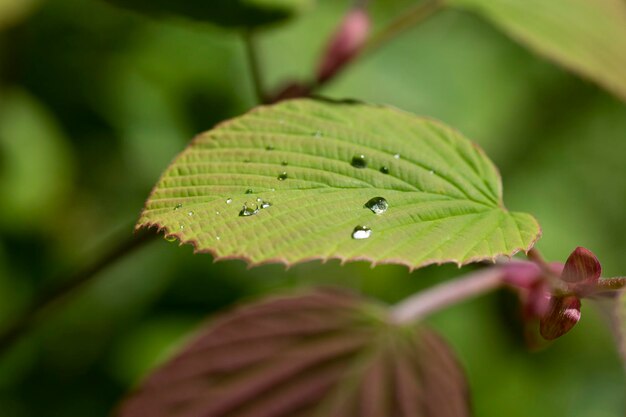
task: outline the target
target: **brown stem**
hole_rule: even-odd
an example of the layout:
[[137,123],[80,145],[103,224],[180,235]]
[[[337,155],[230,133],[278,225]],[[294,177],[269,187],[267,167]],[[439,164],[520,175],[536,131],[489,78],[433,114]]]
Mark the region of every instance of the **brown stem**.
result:
[[155,239],[157,235],[149,231],[142,230],[106,254],[92,265],[78,271],[65,279],[60,280],[63,284],[40,295],[22,315],[0,333],[0,354],[6,352],[21,336],[27,332],[42,315],[48,309],[65,301],[67,297],[88,283],[106,268],[136,249]]

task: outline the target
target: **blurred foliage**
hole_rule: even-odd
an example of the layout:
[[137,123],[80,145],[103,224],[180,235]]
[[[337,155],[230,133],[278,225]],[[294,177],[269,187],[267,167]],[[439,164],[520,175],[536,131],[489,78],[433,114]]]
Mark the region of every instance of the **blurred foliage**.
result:
[[189,18],[210,22],[222,26],[245,27],[249,28],[276,22],[290,17],[311,5],[312,0],[187,0],[183,1],[177,0],[106,0],[112,3],[155,16],[166,15],[183,16]]
[[[132,233],[132,225],[158,175],[195,134],[226,118],[241,114],[255,104],[241,39],[235,33],[198,23],[152,19],[123,11],[99,0],[57,0],[44,2],[0,34],[0,177],[2,201],[0,228],[0,326],[13,320],[40,290],[57,282],[59,273],[84,265]],[[529,52],[474,15],[446,10],[354,65],[320,93],[336,98],[349,97],[392,105],[422,115],[437,117],[480,143],[502,171],[507,207],[536,215],[545,233],[538,246],[548,259],[564,261],[575,245],[586,246],[599,256],[606,276],[624,274],[626,178],[623,159],[626,154],[626,105],[600,89]],[[459,272],[455,266],[431,267],[408,274],[404,267],[307,263],[287,270],[275,264],[252,269],[237,261],[213,263],[210,256],[193,256],[191,248],[158,241],[111,267],[62,308],[51,310],[35,329],[0,360],[0,409],[3,417],[106,416],[124,393],[208,315],[232,304],[279,289],[322,284],[346,285],[391,303]],[[522,346],[515,299],[504,292],[459,305],[432,318],[429,322],[449,339],[467,370],[477,416],[624,416],[626,383],[610,334],[589,302],[583,304],[581,323],[546,350],[532,354]],[[259,34],[260,53],[268,87],[311,74],[328,34],[350,2],[325,0],[308,14]],[[378,28],[411,2],[407,0],[373,1],[373,20]]]

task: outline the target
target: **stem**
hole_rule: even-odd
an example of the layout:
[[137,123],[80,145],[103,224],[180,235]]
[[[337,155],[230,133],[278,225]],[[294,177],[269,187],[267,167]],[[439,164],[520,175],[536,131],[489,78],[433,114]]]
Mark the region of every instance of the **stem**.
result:
[[392,310],[392,318],[397,323],[408,323],[422,318],[427,315],[456,303],[490,291],[502,286],[505,273],[504,269],[497,266],[493,266],[473,272],[454,280],[440,284],[432,288],[413,295],[395,305]]
[[266,98],[263,86],[260,66],[254,34],[252,30],[247,30],[243,32],[243,36],[247,59],[255,93],[258,103],[266,103]]
[[40,295],[24,313],[15,321],[0,333],[0,355],[8,350],[22,335],[26,333],[45,311],[54,306],[59,304],[63,301],[70,295],[88,283],[106,268],[136,249],[153,240],[157,235],[148,231],[142,230],[106,254],[100,259],[91,265],[78,271],[67,278],[59,281],[63,282],[61,285]]
[[552,289],[562,293],[567,294],[569,291],[567,284],[563,282],[560,278],[555,272],[551,266],[543,257],[539,251],[535,248],[531,248],[527,254],[528,259],[538,265],[544,273],[547,280]]
[[394,19],[391,23],[370,38],[365,45],[363,49],[363,54],[369,53],[377,49],[397,36],[402,32],[423,21],[442,8],[443,4],[441,0],[426,0],[408,9],[402,14]]
[[626,288],[626,277],[615,277],[611,278],[599,279],[596,285],[597,288],[603,290],[618,290]]

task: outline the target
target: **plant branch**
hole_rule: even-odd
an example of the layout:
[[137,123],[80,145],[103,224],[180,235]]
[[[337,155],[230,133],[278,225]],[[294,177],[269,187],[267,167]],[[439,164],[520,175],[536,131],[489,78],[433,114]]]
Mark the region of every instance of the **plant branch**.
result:
[[8,350],[22,335],[26,333],[45,311],[52,307],[61,303],[70,295],[92,280],[102,271],[120,259],[154,239],[158,236],[150,231],[142,230],[107,253],[100,259],[83,269],[79,270],[65,279],[59,280],[63,284],[40,295],[22,315],[0,333],[0,355]]
[[599,279],[596,285],[598,289],[605,290],[618,290],[626,288],[626,277],[613,277],[611,278],[607,278]]
[[504,285],[505,271],[502,267],[496,266],[492,266],[468,274],[457,279],[440,284],[432,288],[413,295],[395,305],[392,310],[392,317],[395,322],[400,323],[408,323],[422,318],[436,311],[441,310],[453,304],[490,291]]
[[247,30],[243,32],[243,37],[247,60],[250,71],[250,75],[253,83],[254,90],[258,103],[262,104],[266,102],[266,97],[263,86],[260,66],[255,39],[255,33],[251,30]]
[[443,4],[441,0],[425,0],[410,8],[397,17],[384,28],[370,38],[365,45],[361,54],[371,53],[399,35],[401,33],[422,22],[442,8]]

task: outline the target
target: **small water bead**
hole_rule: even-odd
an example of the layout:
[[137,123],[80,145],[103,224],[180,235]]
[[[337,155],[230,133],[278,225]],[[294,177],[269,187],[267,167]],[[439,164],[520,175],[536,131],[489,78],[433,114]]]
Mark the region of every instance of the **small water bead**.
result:
[[252,194],[255,192],[251,189],[247,189],[245,192],[245,194]]
[[216,236],[216,240],[219,240],[217,241],[221,240],[221,237],[220,236]]
[[384,174],[389,174],[389,168],[387,166],[383,166],[380,168],[380,172]]
[[397,153],[392,156],[396,159],[400,159],[400,154]]
[[233,198],[227,198],[226,201],[227,204],[231,204],[233,200],[231,199]]
[[194,215],[194,212],[192,211],[190,211],[187,213],[189,217],[190,217]]
[[249,159],[244,159],[243,162],[245,163],[249,163],[252,161]]
[[435,171],[434,170],[430,170],[429,173],[430,175],[434,175],[435,173]]
[[181,224],[182,225],[179,225],[180,230],[184,230],[185,226]]
[[239,216],[241,216],[245,217],[254,215],[258,213],[259,209],[257,205],[254,205],[254,208],[250,207],[249,206],[248,208],[247,203],[243,205],[242,209],[239,214]]
[[271,188],[271,191],[274,192],[277,190],[275,188]]
[[372,232],[370,228],[366,226],[356,226],[353,231],[352,234],[352,238],[356,240],[366,239],[370,237]]
[[382,214],[386,212],[389,206],[388,202],[382,197],[375,197],[366,202],[364,206],[364,207],[370,209],[373,213],[378,214]]
[[277,179],[280,181],[284,181],[285,180],[289,177],[288,176],[287,172],[282,172],[282,173],[278,175]]
[[175,242],[177,239],[177,237],[173,235],[165,235],[164,238],[167,242]]
[[264,148],[268,151],[270,151],[274,150],[274,147],[272,145],[268,145]]
[[217,216],[218,215],[220,214],[220,211],[217,211],[215,212]]
[[259,197],[255,200],[260,203],[261,201],[262,203],[262,199]]
[[314,137],[317,138],[321,138],[323,135],[321,131],[317,130],[314,134]]
[[351,165],[356,168],[362,169],[367,167],[367,163],[365,155],[360,154],[362,155],[354,155],[351,161]]
[[286,161],[282,161],[281,164],[283,166],[287,166],[288,164],[288,162]]
[[271,202],[266,201],[262,201],[260,207],[261,209],[265,209],[270,207],[272,206]]
[[176,211],[183,207],[183,204],[181,203],[179,203],[175,205],[174,210],[175,211]]

